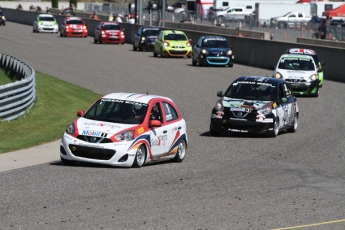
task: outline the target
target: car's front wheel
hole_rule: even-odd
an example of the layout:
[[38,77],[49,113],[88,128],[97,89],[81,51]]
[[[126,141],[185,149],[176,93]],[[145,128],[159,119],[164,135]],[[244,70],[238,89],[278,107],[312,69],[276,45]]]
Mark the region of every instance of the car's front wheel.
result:
[[63,164],[68,165],[75,165],[76,162],[72,160],[68,160],[61,157],[60,158]]
[[298,123],[298,117],[296,113],[295,115],[293,123],[293,126],[292,127],[288,129],[288,131],[293,133],[297,131]]
[[279,131],[279,121],[277,117],[274,122],[273,131],[271,131],[270,136],[272,137],[276,137],[278,135]]
[[138,168],[142,167],[145,162],[146,156],[146,150],[144,145],[142,145],[137,149],[135,157],[133,164],[133,167]]
[[194,58],[194,54],[192,57],[192,65],[195,66],[196,66],[197,63]]
[[319,95],[319,87],[316,92],[316,93],[313,94],[314,97],[318,97]]
[[179,144],[177,153],[174,159],[175,162],[182,162],[186,154],[186,142],[185,140],[181,140],[180,144]]
[[137,47],[136,49],[135,45],[133,41],[133,51],[137,51]]
[[212,124],[210,124],[210,134],[213,136],[220,136],[221,132],[222,131],[219,131],[212,129]]
[[153,50],[153,56],[156,57],[159,55],[156,53],[155,47]]

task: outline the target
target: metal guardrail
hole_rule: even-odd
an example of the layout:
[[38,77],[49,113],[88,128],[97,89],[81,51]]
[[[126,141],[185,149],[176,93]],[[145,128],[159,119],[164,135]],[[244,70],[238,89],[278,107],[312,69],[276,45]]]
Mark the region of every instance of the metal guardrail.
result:
[[34,101],[36,96],[35,85],[35,73],[34,69],[25,63],[18,59],[14,57],[3,54],[0,54],[0,69],[4,70],[7,75],[11,78],[16,80],[15,82],[0,86],[0,121],[8,121],[13,120],[24,114],[26,110],[30,108],[34,105]]

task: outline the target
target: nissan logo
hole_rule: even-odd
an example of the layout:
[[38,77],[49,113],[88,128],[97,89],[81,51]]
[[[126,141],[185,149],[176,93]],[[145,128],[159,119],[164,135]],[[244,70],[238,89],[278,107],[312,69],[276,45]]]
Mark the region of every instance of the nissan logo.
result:
[[96,137],[92,137],[91,136],[90,141],[94,143],[95,141],[96,143]]

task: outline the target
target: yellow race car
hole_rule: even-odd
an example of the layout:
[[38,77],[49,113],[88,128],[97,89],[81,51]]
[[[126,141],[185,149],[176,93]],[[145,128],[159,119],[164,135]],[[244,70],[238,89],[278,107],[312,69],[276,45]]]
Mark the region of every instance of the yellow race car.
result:
[[162,30],[155,41],[154,45],[153,56],[156,57],[159,55],[162,57],[186,57],[191,58],[192,54],[192,52],[191,39],[188,39],[187,35],[182,31],[178,30]]

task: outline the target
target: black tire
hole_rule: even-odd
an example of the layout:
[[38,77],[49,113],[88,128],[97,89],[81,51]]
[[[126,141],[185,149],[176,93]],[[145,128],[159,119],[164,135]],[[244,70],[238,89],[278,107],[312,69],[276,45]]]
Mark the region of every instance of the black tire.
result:
[[183,138],[179,144],[177,153],[174,159],[175,162],[182,162],[186,154],[186,142]]
[[76,162],[72,160],[68,160],[61,157],[60,158],[63,164],[71,166],[71,165],[75,165],[76,163]]
[[139,168],[143,166],[146,160],[146,149],[144,145],[142,145],[137,149],[135,157],[133,164],[134,169],[135,168]]
[[319,95],[319,88],[318,88],[316,93],[311,96],[315,97],[318,97]]
[[133,51],[137,51],[137,47],[136,49],[135,45],[133,41]]
[[211,123],[210,126],[210,134],[213,136],[220,136],[221,135],[221,131],[218,131],[211,128]]
[[297,131],[298,125],[298,117],[296,113],[295,115],[293,123],[293,126],[292,127],[288,129],[288,131],[293,133]]
[[161,48],[160,53],[160,57],[163,58],[164,58],[163,51]]
[[103,42],[100,37],[98,41],[100,43],[98,44],[103,44]]
[[229,67],[233,67],[233,63],[229,63],[228,66]]
[[194,59],[194,54],[192,57],[192,65],[195,66],[196,66],[197,63]]
[[97,41],[95,37],[94,38],[94,43],[97,44]]
[[279,120],[277,117],[274,122],[274,124],[273,131],[270,132],[270,136],[272,137],[276,137],[278,135],[279,131]]
[[139,51],[143,51],[143,48],[139,45],[138,49],[139,47]]
[[153,50],[153,56],[155,57],[159,56],[158,55],[155,50],[155,47]]
[[63,35],[60,30],[60,37],[63,37]]

